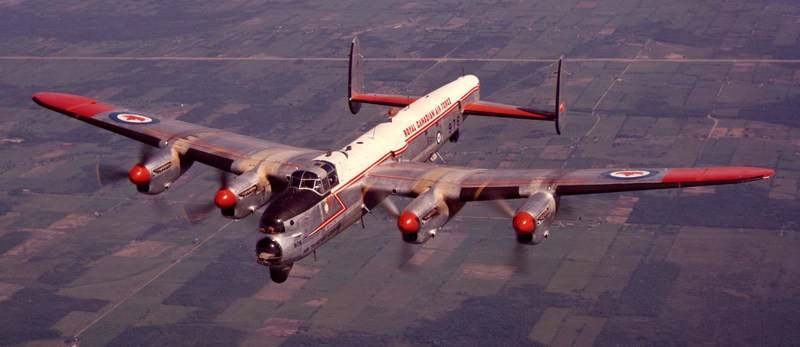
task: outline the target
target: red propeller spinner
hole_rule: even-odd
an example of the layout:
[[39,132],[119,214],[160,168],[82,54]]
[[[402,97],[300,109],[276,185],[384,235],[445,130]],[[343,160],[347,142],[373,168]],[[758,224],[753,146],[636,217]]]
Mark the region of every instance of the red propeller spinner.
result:
[[403,211],[398,218],[398,228],[404,233],[417,233],[420,229],[420,221],[418,217],[413,213],[408,211]]
[[149,184],[151,177],[150,171],[142,164],[136,164],[129,170],[128,177],[131,182],[137,186]]
[[536,222],[531,214],[525,211],[521,211],[516,213],[513,219],[513,226],[518,235],[530,235],[534,233],[536,229]]
[[234,208],[237,202],[237,198],[234,192],[227,188],[222,188],[216,193],[214,201],[215,205],[219,208],[225,210]]

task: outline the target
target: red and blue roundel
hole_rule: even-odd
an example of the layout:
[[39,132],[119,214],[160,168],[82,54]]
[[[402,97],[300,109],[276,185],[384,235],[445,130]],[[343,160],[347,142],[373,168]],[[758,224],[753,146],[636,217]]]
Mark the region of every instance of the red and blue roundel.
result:
[[108,115],[111,119],[117,122],[131,124],[149,124],[156,123],[158,119],[155,119],[149,116],[133,113],[121,112],[115,112]]
[[645,170],[619,170],[615,171],[612,171],[605,174],[611,178],[620,179],[633,179],[647,177],[653,174],[652,172]]

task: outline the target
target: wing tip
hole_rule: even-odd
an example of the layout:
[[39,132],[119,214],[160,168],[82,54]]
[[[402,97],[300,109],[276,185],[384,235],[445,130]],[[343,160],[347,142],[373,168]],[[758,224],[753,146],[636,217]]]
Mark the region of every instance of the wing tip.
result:
[[39,105],[45,107],[48,105],[47,100],[51,99],[61,93],[59,93],[44,91],[45,92],[40,92],[34,93],[31,97],[32,100]]
[[688,168],[670,169],[664,177],[662,182],[667,183],[707,183],[711,184],[716,183],[736,183],[749,181],[770,179],[775,173],[773,169],[757,167],[706,167],[704,168]]
[[103,112],[111,111],[114,107],[110,105],[98,102],[91,98],[72,94],[44,91],[46,92],[38,92],[32,95],[32,100],[37,104],[48,109],[74,117],[91,117]]

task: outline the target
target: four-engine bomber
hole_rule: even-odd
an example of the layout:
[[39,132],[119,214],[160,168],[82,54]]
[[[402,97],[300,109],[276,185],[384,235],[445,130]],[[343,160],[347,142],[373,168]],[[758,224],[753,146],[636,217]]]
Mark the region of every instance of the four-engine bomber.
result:
[[355,223],[388,196],[403,196],[413,199],[396,218],[404,242],[422,243],[434,236],[467,202],[510,199],[527,199],[510,220],[519,243],[537,244],[547,237],[561,197],[571,195],[737,183],[770,178],[774,170],[753,167],[576,169],[486,169],[430,164],[447,140],[454,142],[460,137],[460,128],[469,116],[513,118],[554,122],[559,135],[563,130],[566,108],[560,95],[563,58],[558,60],[555,88],[555,103],[547,110],[481,101],[480,84],[477,76],[465,75],[423,96],[405,96],[364,92],[363,63],[358,41],[354,39],[351,45],[347,103],[352,113],[356,114],[364,103],[397,107],[392,116],[340,149],[327,151],[299,148],[139,112],[132,111],[86,97],[61,93],[45,92],[34,94],[33,100],[44,107],[141,142],[156,149],[128,171],[128,177],[141,193],[160,194],[196,161],[237,176],[228,180],[224,174],[213,201],[224,217],[237,219],[245,218],[265,205],[258,229],[263,235],[256,245],[256,262],[268,267],[273,282],[286,282],[294,264]]

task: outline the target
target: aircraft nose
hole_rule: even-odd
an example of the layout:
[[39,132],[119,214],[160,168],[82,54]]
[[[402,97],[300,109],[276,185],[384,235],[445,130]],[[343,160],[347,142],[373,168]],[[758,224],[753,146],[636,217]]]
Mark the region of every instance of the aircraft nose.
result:
[[269,216],[265,214],[261,219],[259,229],[260,232],[267,234],[281,234],[285,232],[285,227],[283,221],[280,219],[275,217]]

